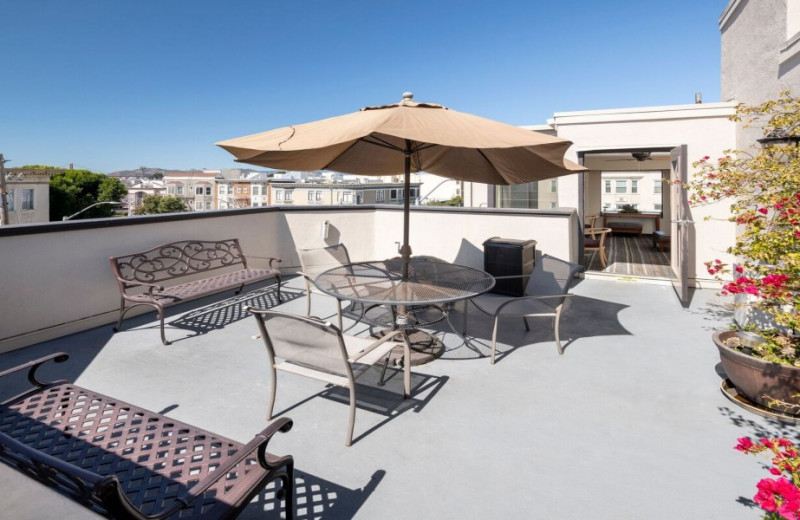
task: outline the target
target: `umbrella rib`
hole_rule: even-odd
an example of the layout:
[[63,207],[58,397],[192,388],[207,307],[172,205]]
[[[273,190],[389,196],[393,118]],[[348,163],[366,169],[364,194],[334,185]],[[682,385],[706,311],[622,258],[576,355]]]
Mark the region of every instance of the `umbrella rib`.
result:
[[404,153],[404,149],[396,146],[387,141],[371,135],[358,139],[365,143],[380,146]]

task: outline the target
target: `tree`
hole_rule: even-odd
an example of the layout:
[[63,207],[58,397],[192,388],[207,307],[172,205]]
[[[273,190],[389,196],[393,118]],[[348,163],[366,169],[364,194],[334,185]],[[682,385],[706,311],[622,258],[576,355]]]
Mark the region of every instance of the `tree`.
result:
[[[98,202],[119,202],[127,193],[127,188],[117,179],[98,173],[94,173],[88,170],[72,170],[68,169],[52,176],[50,182],[50,221],[60,221],[63,217],[72,215]],[[114,209],[112,205],[99,205],[83,213],[79,218],[105,218],[113,215]]]
[[[762,124],[766,138],[762,147],[749,151],[730,150],[727,155],[715,161],[706,156],[695,163],[698,173],[689,185],[693,203],[697,205],[720,201],[730,202],[731,220],[739,225],[739,234],[728,252],[736,256],[738,263],[731,269],[719,260],[705,262],[709,272],[725,283],[722,294],[745,294],[754,296],[753,307],[771,315],[776,323],[792,330],[800,330],[800,146],[800,98],[793,98],[789,92],[782,92],[778,98],[756,106],[739,105],[734,120]],[[770,331],[766,343],[752,354],[772,362],[800,366],[800,341],[795,335],[785,342]],[[721,275],[730,273],[733,279],[723,279]]]
[[452,198],[448,200],[442,201],[430,201],[425,205],[434,206],[447,206],[458,207],[463,206],[463,200],[461,196],[457,195]]
[[136,208],[135,213],[137,215],[159,214],[183,212],[187,211],[186,205],[180,197],[172,196],[150,195],[145,195],[142,200],[142,204]]

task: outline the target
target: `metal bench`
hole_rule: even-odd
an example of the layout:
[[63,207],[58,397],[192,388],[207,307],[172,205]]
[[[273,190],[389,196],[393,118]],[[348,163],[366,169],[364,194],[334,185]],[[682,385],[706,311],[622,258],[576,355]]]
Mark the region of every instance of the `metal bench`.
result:
[[145,251],[110,258],[111,267],[118,284],[121,297],[120,314],[114,332],[120,330],[126,311],[140,305],[150,305],[158,311],[162,343],[168,345],[164,330],[165,308],[185,301],[225,290],[234,289],[237,295],[246,284],[273,278],[277,279],[277,297],[280,302],[281,273],[276,266],[280,259],[272,257],[263,258],[269,261],[268,269],[250,268],[237,238],[218,241],[200,240],[181,241],[164,244]]
[[36,376],[37,369],[47,361],[63,362],[69,357],[64,353],[56,353],[1,372],[0,378],[27,369],[32,388],[0,403],[0,460],[68,496],[99,514],[116,519],[227,519],[236,517],[260,491],[272,481],[280,481],[278,499],[285,499],[286,519],[293,517],[293,456],[278,457],[265,450],[275,432],[288,432],[292,426],[292,419],[282,418],[273,422],[246,445],[64,381],[42,382]]
[[635,234],[641,237],[642,235],[642,224],[634,222],[626,222],[612,221],[607,223],[607,227],[610,228],[613,234]]

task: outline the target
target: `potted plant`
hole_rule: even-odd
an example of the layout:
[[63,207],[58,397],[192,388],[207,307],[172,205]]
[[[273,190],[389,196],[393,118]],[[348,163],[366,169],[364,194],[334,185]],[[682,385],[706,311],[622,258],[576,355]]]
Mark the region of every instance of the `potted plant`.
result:
[[729,266],[717,259],[706,263],[709,273],[724,282],[722,294],[748,297],[745,304],[771,319],[751,324],[742,331],[718,331],[714,336],[726,374],[734,387],[749,400],[775,410],[796,415],[800,413],[800,339],[794,332],[800,328],[800,146],[800,98],[793,98],[789,92],[782,92],[778,98],[756,106],[739,105],[733,119],[748,124],[761,123],[766,137],[752,151],[727,151],[725,156],[715,161],[706,156],[693,164],[699,170],[688,186],[691,204],[703,204],[721,200],[731,201],[730,220],[739,225],[738,237],[728,251],[737,258],[737,265]]

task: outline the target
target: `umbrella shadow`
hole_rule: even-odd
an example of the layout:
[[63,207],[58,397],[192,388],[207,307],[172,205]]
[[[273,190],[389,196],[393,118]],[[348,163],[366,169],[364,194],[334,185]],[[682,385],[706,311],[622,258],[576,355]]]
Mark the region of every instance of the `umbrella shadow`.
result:
[[[565,352],[579,339],[592,337],[632,335],[632,333],[622,325],[618,314],[629,306],[580,295],[574,295],[567,300],[560,318],[560,339]],[[431,331],[444,336],[448,346],[441,359],[471,359],[488,357],[491,353],[491,340],[494,321],[492,317],[481,312],[470,305],[468,309],[467,335],[463,337],[455,331],[461,331],[463,320],[463,306],[457,304],[450,314],[451,325],[445,321],[431,327]],[[541,318],[529,318],[530,331],[526,331],[521,318],[501,318],[498,332],[497,361],[519,348],[538,343],[554,343],[553,317],[543,317]]]
[[[353,518],[374,492],[386,475],[386,470],[376,470],[364,486],[356,489],[351,489],[334,482],[300,470],[294,470],[294,496],[286,498],[294,508],[295,518],[299,520],[343,520]],[[285,513],[283,501],[277,497],[278,483],[272,483],[261,492],[239,516],[239,520],[248,520],[263,519],[267,513],[271,517],[276,513]]]

